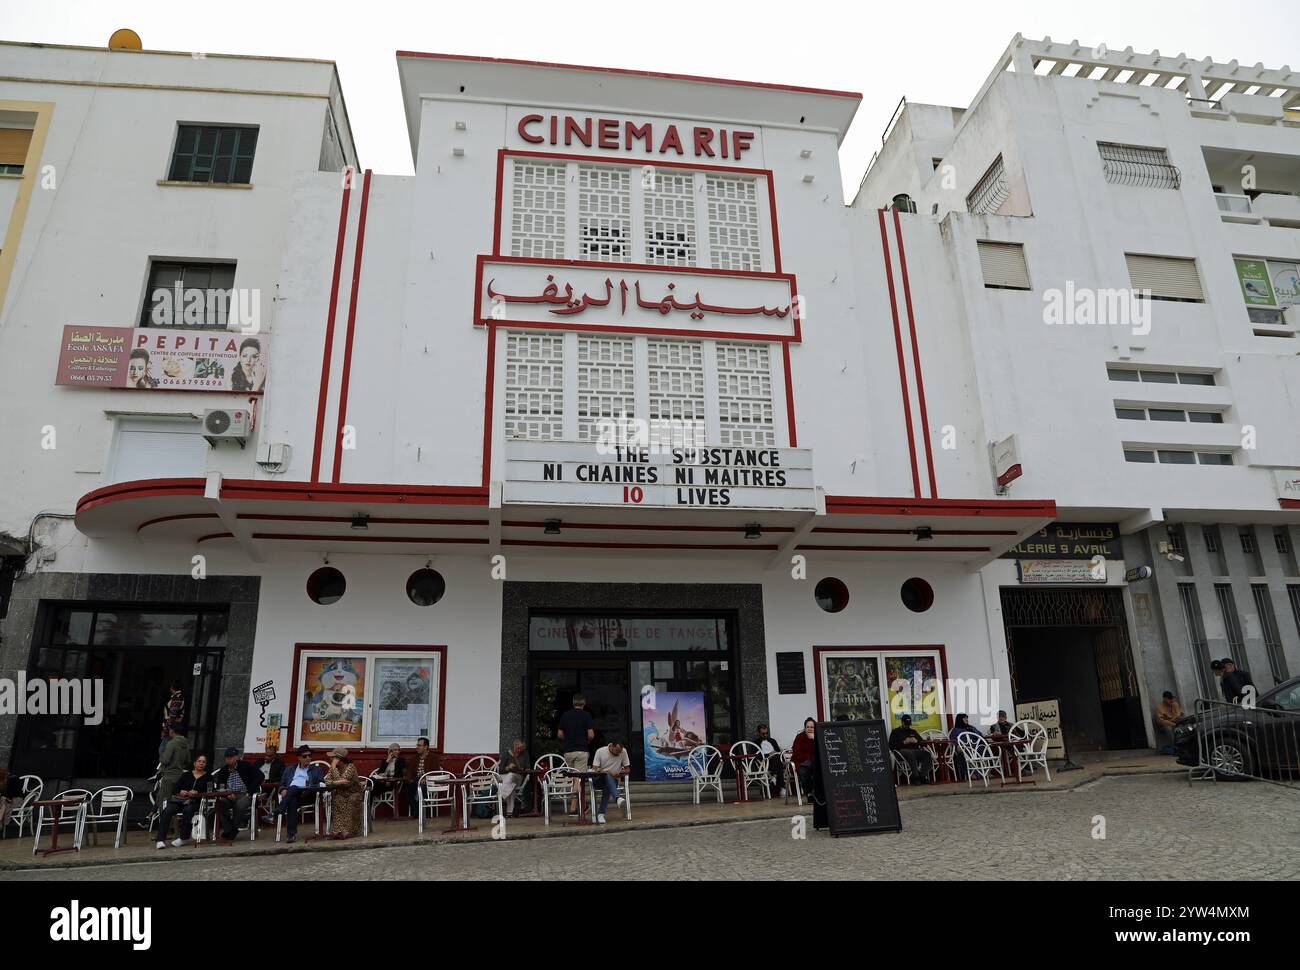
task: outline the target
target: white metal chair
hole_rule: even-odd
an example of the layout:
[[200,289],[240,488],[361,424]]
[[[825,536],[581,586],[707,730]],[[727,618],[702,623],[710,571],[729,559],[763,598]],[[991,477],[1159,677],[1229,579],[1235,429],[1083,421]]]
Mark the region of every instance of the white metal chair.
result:
[[[323,806],[324,824],[324,831],[328,833],[330,822],[330,791],[322,789],[311,789],[312,797],[300,802],[297,809],[300,824],[309,813],[312,820],[314,832],[319,835],[321,831],[321,806]],[[280,843],[283,817],[278,810],[279,789],[272,793],[272,804],[275,811],[276,827],[275,842]],[[310,764],[323,765],[328,770],[327,763],[315,761]]]
[[469,758],[465,765],[461,777],[466,777],[473,773],[485,771],[496,771],[499,764],[499,759],[485,755],[480,755]]
[[687,767],[694,786],[693,803],[699,806],[701,792],[711,788],[716,790],[718,804],[723,803],[722,778],[723,759],[720,750],[710,745],[699,745],[688,752]]
[[966,732],[959,735],[957,741],[966,764],[968,787],[973,786],[973,776],[980,775],[987,789],[990,773],[996,771],[1005,784],[1005,779],[1000,756],[996,753],[985,738],[972,732]]
[[424,822],[426,815],[436,816],[440,808],[445,806],[454,812],[455,800],[455,792],[449,781],[455,779],[455,775],[446,770],[437,770],[424,773],[417,782],[418,831],[422,834],[424,830]]
[[891,760],[894,772],[896,787],[905,779],[910,786],[912,778],[912,769],[909,763],[896,751],[890,749]]
[[558,766],[549,768],[542,781],[543,789],[544,824],[549,826],[551,814],[551,800],[559,800],[565,809],[574,798],[580,799],[584,796],[581,779],[566,774],[567,770],[562,758]]
[[94,793],[83,820],[83,827],[88,824],[93,842],[97,845],[98,823],[116,821],[116,828],[114,848],[118,848],[125,841],[126,819],[129,804],[134,796],[133,790],[125,786],[107,786]]
[[746,798],[751,785],[757,785],[766,799],[771,799],[771,782],[766,759],[757,743],[752,741],[742,740],[732,744],[729,750],[730,759]]
[[471,781],[465,787],[462,805],[464,824],[468,826],[473,807],[477,805],[493,805],[497,808],[493,817],[500,816],[504,820],[505,813],[500,793],[500,777],[495,770],[479,770],[472,772],[466,772],[462,777]]
[[36,811],[33,806],[34,802],[40,800],[44,786],[43,780],[37,775],[20,775],[21,793],[22,797],[17,808],[12,810],[6,823],[18,826],[18,838],[23,837],[24,828],[33,824],[33,817]]
[[[376,786],[381,781],[385,782],[389,780],[382,775],[379,769],[375,769],[365,779],[371,783],[367,788],[367,792],[370,796],[369,811],[371,813],[368,817],[377,819],[377,812],[379,807],[385,805],[389,807],[393,819],[398,818],[397,800],[398,786],[389,787],[381,793],[375,794],[378,790]],[[401,779],[392,779],[396,781]]]
[[1039,722],[1027,718],[1015,723],[1008,732],[1008,740],[1011,744],[1017,759],[1017,776],[1019,780],[1025,770],[1032,774],[1036,766],[1041,765],[1049,782],[1051,778],[1047,760],[1048,736],[1046,728]]
[[785,749],[779,754],[782,759],[785,785],[785,802],[788,803],[790,793],[793,792],[796,796],[798,806],[802,806],[802,792],[797,769],[793,760],[792,749]]
[[[65,826],[72,826],[74,838],[73,846],[79,851],[82,843],[86,813],[93,794],[88,789],[69,789],[53,797],[62,800],[81,799],[78,805],[64,807],[57,821],[57,826],[60,830]],[[43,828],[48,827],[53,831],[56,824],[52,808],[48,819],[46,815],[46,806],[40,806],[37,811],[33,828],[34,833],[33,856],[38,851],[40,838]]]

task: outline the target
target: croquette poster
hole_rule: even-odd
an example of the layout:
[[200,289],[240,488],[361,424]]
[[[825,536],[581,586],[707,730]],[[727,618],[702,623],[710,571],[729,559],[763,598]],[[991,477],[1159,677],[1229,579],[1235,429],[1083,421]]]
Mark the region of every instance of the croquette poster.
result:
[[263,334],[252,335],[230,331],[74,326],[64,326],[56,381],[58,385],[156,390],[190,390],[262,394],[268,363],[269,338]]
[[366,658],[306,657],[302,680],[302,706],[299,718],[299,741],[312,745],[319,742],[351,742],[353,746],[360,746],[363,728]]

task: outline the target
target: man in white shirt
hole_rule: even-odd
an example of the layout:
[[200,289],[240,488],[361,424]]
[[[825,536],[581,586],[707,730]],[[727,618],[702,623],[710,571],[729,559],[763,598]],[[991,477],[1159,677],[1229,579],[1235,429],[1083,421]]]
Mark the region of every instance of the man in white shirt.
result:
[[616,804],[621,807],[625,800],[621,792],[621,780],[630,773],[630,759],[624,746],[616,741],[610,741],[606,746],[597,750],[591,770],[603,774],[600,806],[596,821],[600,824],[606,824],[605,810],[611,793],[616,797]]
[[771,736],[769,727],[766,723],[757,725],[755,741],[765,759],[771,778],[773,790],[777,796],[781,796],[784,786],[784,761],[781,755],[781,750]]

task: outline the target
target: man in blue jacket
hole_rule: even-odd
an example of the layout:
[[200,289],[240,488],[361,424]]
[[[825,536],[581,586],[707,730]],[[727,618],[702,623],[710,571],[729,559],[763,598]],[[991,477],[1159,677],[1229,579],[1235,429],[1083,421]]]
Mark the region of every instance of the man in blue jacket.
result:
[[277,792],[280,801],[276,812],[286,815],[287,833],[287,843],[295,842],[300,803],[305,799],[315,797],[315,791],[324,785],[324,773],[320,766],[311,764],[312,750],[308,745],[301,745],[297,751],[297,764],[284,769]]

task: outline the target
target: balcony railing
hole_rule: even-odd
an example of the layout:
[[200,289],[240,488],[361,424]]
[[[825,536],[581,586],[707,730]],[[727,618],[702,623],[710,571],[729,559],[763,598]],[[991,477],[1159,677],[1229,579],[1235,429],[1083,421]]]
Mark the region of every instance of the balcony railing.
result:
[[1216,193],[1216,200],[1219,210],[1224,213],[1247,215],[1251,214],[1250,198],[1245,195],[1222,193]]

